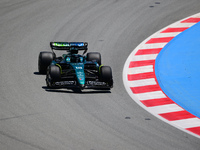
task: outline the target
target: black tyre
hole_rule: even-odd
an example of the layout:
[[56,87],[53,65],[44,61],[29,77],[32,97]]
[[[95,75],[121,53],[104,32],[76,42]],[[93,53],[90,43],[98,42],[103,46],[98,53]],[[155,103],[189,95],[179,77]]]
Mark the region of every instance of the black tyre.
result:
[[111,88],[113,86],[113,82],[112,71],[111,67],[107,66],[102,66],[100,69],[100,80],[104,82],[107,82]]
[[54,54],[51,52],[40,52],[38,60],[38,69],[39,73],[44,74],[46,74],[47,70],[47,68],[51,63],[54,58],[55,58],[55,54]]
[[50,87],[54,87],[54,83],[60,81],[61,77],[61,72],[59,67],[54,65],[50,65],[47,70],[46,81],[47,86]]
[[91,53],[87,53],[87,61],[96,61],[100,66],[101,64],[101,54],[97,52],[89,52]]

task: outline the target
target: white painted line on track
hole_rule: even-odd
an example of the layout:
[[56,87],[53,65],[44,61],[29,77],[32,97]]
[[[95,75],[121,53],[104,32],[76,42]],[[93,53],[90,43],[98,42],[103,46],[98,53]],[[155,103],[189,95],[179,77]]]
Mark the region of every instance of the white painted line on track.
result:
[[147,55],[137,55],[134,57],[133,57],[132,61],[138,61],[151,60],[155,60],[157,56],[157,54],[151,54]]
[[194,25],[195,24],[197,23],[179,23],[175,26],[178,27],[190,27]]
[[129,81],[129,83],[130,87],[138,87],[148,85],[156,85],[157,83],[154,78],[151,78],[149,79],[137,80],[133,81]]
[[158,91],[154,92],[150,92],[138,94],[135,94],[136,97],[140,100],[146,100],[155,99],[162,98],[166,98],[166,97],[165,93],[164,95],[162,91]]
[[139,48],[143,49],[147,49],[148,48],[149,49],[162,48],[168,43],[157,43],[155,44],[149,44],[141,45],[141,47]]
[[200,126],[200,119],[196,118],[192,118],[188,119],[180,120],[172,121],[174,125],[175,124],[181,128],[190,128],[198,126]]
[[153,112],[157,114],[167,113],[171,112],[182,111],[183,109],[179,106],[176,104],[167,104],[169,105],[164,105],[151,107],[150,106],[149,111]]
[[172,32],[170,33],[162,33],[158,34],[158,37],[174,37],[181,33],[182,32]]
[[150,65],[148,66],[137,67],[131,68],[129,70],[129,74],[136,74],[149,72],[153,72],[153,65]]

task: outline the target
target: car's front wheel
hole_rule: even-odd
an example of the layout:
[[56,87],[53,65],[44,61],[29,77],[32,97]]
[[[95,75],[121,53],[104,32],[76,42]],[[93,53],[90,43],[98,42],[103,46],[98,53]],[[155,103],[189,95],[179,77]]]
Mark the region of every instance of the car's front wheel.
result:
[[107,66],[102,66],[100,69],[100,80],[104,82],[109,83],[107,84],[111,87],[113,87],[113,82],[112,71],[111,67]]
[[50,65],[47,70],[46,79],[47,88],[48,87],[55,87],[55,82],[56,82],[60,81],[61,75],[60,68],[58,66],[54,65]]
[[38,70],[40,74],[45,74],[47,72],[47,68],[51,63],[55,57],[55,56],[56,55],[51,52],[40,52],[38,60]]

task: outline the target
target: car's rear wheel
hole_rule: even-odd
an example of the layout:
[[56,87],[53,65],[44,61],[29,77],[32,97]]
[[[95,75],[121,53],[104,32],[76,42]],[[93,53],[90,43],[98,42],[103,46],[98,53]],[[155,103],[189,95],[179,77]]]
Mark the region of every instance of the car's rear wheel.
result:
[[107,66],[104,66],[100,67],[100,80],[104,82],[108,83],[108,84],[111,88],[113,86],[113,82],[112,71],[111,67]]
[[47,87],[54,87],[55,86],[55,82],[56,82],[60,81],[61,77],[60,67],[59,69],[59,67],[54,65],[50,65],[47,70],[46,81]]
[[38,60],[38,69],[39,73],[44,74],[46,74],[47,70],[47,68],[51,63],[54,58],[55,58],[55,54],[51,52],[40,52]]
[[87,53],[87,61],[96,61],[100,66],[101,64],[101,54],[97,52],[89,52],[91,53]]

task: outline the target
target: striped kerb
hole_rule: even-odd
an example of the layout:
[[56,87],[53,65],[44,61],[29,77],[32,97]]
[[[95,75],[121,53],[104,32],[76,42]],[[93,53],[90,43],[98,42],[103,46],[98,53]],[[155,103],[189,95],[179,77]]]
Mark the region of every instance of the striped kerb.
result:
[[[200,136],[200,119],[195,116],[182,108],[178,105],[165,94],[160,87],[157,81],[155,73],[155,62],[156,58],[159,53],[167,43],[171,41],[175,36],[186,30],[192,26],[200,21],[200,14],[196,14],[198,15],[183,20],[173,24],[166,28],[160,31],[156,35],[152,36],[145,42],[132,52],[131,56],[127,70],[127,84],[130,90],[135,97],[137,97],[137,101],[144,106],[147,110],[153,114],[156,114],[164,119],[168,122],[173,125],[178,126],[182,129],[190,132],[197,136]],[[192,118],[194,123],[190,122]]]

